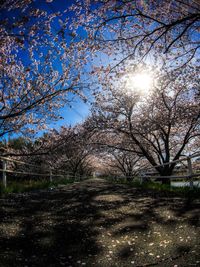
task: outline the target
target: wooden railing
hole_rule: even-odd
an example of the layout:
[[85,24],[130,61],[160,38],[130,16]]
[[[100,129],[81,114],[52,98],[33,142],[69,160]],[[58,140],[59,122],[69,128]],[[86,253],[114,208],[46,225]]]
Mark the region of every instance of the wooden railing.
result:
[[[116,180],[122,180],[126,179],[127,180],[129,179],[130,181],[135,177],[139,179],[142,184],[145,181],[153,180],[157,180],[161,181],[163,179],[170,179],[171,181],[176,180],[186,180],[191,188],[194,187],[194,182],[198,182],[200,186],[200,153],[195,153],[195,154],[188,156],[183,157],[180,159],[166,163],[154,166],[148,166],[140,168],[140,167],[134,170],[134,174],[130,176],[126,176],[124,175],[120,176],[119,174],[112,175],[108,178]],[[176,165],[172,175],[170,176],[160,176],[156,169],[155,168],[173,164],[175,163]],[[182,163],[184,162],[186,163],[181,165],[183,166],[177,166],[178,163]],[[199,161],[195,161],[194,159],[199,157]],[[181,167],[179,168],[176,167]]]
[[51,183],[53,181],[53,177],[65,177],[70,178],[73,176],[72,173],[69,172],[60,174],[53,174],[53,171],[50,165],[45,165],[44,169],[46,169],[46,172],[40,173],[35,172],[19,171],[8,169],[8,162],[18,163],[19,164],[28,166],[39,169],[42,167],[39,165],[32,164],[14,159],[13,159],[6,157],[0,157],[0,162],[2,162],[2,168],[0,168],[0,172],[2,172],[2,178],[3,186],[6,187],[7,187],[7,173],[11,173],[21,175],[26,175],[42,177],[47,177]]
[[[194,162],[196,166],[196,162],[192,159],[200,157],[200,153],[195,153],[195,154],[183,157],[183,158],[177,160],[162,164],[154,166],[155,167],[147,167],[149,168],[140,169],[139,174],[141,181],[141,183],[145,181],[147,179],[185,179],[189,181],[189,184],[191,188],[194,186],[194,178],[200,177],[200,172],[199,173],[195,171],[197,171],[200,170],[200,160],[198,170],[196,169],[198,168],[194,168]],[[178,175],[164,176],[159,175],[157,171],[156,173],[156,168],[158,167],[162,167],[168,165],[174,164],[174,162],[177,166],[177,163],[181,163],[186,162],[185,167],[186,168],[182,171],[175,168],[175,171],[174,169],[175,174],[181,173],[182,175]],[[187,171],[187,172],[184,176],[182,173],[184,172]]]

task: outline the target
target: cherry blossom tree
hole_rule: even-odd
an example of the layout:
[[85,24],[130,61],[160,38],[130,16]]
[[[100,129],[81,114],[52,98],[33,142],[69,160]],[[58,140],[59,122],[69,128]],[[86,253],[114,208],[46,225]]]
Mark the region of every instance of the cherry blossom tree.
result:
[[77,42],[69,29],[69,18],[64,11],[55,11],[48,7],[48,2],[46,8],[42,8],[37,2],[29,0],[20,1],[6,0],[1,3],[0,8],[0,49],[1,53],[0,58],[0,75],[1,79],[0,86],[0,137],[13,132],[22,132],[31,133],[35,130],[44,129],[46,124],[51,120],[55,120],[61,118],[59,114],[59,108],[73,101],[73,96],[78,96],[85,100],[83,93],[85,86],[80,80],[81,73],[79,69],[82,62],[85,61],[83,53],[80,54],[75,44]]
[[132,181],[134,178],[138,173],[139,168],[141,167],[139,161],[140,159],[141,158],[133,153],[122,150],[110,149],[109,150],[104,152],[104,153],[99,154],[104,158],[104,165],[108,165],[110,168],[110,173],[115,174],[115,173],[119,176],[123,176],[125,177],[127,181]]
[[119,139],[125,136],[129,141],[129,145],[130,149],[139,155],[143,155],[154,168],[163,176],[171,175],[176,164],[171,164],[162,166],[158,166],[180,158],[189,145],[200,138],[200,109],[199,100],[196,96],[198,89],[198,68],[188,65],[187,67],[177,70],[164,70],[159,74],[159,78],[153,86],[149,95],[145,96],[134,90],[133,91],[127,90],[125,82],[106,84],[103,91],[96,96],[96,102],[93,111],[93,115],[90,119],[95,128],[104,133],[107,132],[111,133]]
[[112,68],[118,66],[122,63],[127,64],[128,60],[132,59],[136,60],[149,59],[150,56],[157,54],[161,58],[169,58],[173,67],[175,58],[179,67],[197,59],[199,55],[200,43],[199,33],[200,21],[200,6],[199,1],[195,0],[190,1],[186,0],[175,0],[171,1],[157,0],[144,1],[138,0],[127,1],[121,0],[111,0],[105,1],[97,0],[95,1],[76,1],[71,8],[79,19],[74,21],[74,27],[78,28],[81,24],[87,32],[89,41],[88,46],[94,54],[100,51],[110,56]]
[[91,147],[88,146],[88,140],[93,133],[87,132],[81,125],[77,125],[73,127],[63,127],[59,130],[54,129],[48,132],[41,137],[36,139],[32,146],[27,147],[24,149],[17,150],[15,155],[21,156],[24,160],[33,162],[37,165],[43,164],[44,162],[50,167],[51,167],[54,173],[69,173],[74,176],[81,176],[86,175],[91,173],[92,169]]
[[[92,134],[84,129],[81,125],[77,125],[71,128],[63,127],[59,133],[59,137],[58,139],[61,143],[56,146],[54,144],[54,149],[50,151],[53,152],[54,157],[52,159],[52,165],[55,165],[55,155],[57,159],[57,169],[64,169],[72,173],[73,176],[80,176],[88,174],[91,172],[90,157],[91,153],[91,149],[87,144],[89,139]],[[51,142],[54,143],[52,139]]]

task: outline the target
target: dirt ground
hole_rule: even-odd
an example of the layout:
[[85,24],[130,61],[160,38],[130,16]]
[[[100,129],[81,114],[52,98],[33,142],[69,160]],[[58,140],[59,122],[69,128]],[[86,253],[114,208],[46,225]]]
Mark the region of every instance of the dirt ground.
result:
[[164,193],[160,193],[153,191],[145,191],[124,185],[117,185],[98,179],[94,179],[50,190],[21,194],[13,194],[5,198],[0,199],[0,267],[12,266],[16,267],[41,266],[49,267],[58,266],[89,266],[102,267],[117,266],[121,267],[126,266],[162,266],[167,267],[200,266],[200,200],[190,201],[182,198]]

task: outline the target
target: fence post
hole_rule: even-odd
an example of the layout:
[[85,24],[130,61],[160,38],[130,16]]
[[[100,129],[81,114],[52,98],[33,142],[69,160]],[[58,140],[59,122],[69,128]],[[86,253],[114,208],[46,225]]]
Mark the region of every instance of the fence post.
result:
[[6,170],[7,164],[6,160],[3,160],[3,184],[5,188],[7,187],[7,183]]
[[193,176],[192,178],[193,173],[191,159],[190,157],[187,157],[188,171],[188,176],[190,180],[190,182],[189,180],[190,188],[193,188]]
[[50,166],[49,170],[50,178],[50,182],[52,182],[53,181],[52,176],[52,170]]
[[146,180],[145,177],[146,179],[146,174],[144,172],[140,172],[142,173],[139,173],[139,178],[141,186],[145,181]]

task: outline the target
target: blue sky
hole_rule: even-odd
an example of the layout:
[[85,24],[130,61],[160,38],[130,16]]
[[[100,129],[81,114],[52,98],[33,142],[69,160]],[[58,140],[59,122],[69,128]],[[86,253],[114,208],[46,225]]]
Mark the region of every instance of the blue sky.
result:
[[[56,122],[52,122],[49,126],[55,128],[59,128],[60,126],[69,125],[75,125],[76,123],[80,123],[84,121],[84,120],[89,114],[90,104],[88,103],[84,103],[80,98],[76,98],[71,105],[71,107],[67,106],[67,105],[58,111],[62,119]],[[46,1],[36,0],[35,5],[41,8],[43,8],[47,11],[53,12],[60,11],[64,11],[62,10],[74,3],[74,0],[62,1],[53,1],[50,3],[46,3]],[[67,16],[72,18],[72,14],[67,12]],[[56,24],[55,27],[56,29]],[[87,94],[89,93],[88,91]]]
[[84,121],[84,119],[88,116],[89,112],[89,108],[90,108],[89,104],[82,103],[84,102],[80,100],[78,100],[74,102],[71,108],[67,106],[61,109],[60,112],[61,117],[63,117],[64,118],[60,120],[51,124],[50,123],[50,127],[57,128],[61,126],[68,125],[75,125],[76,123],[80,123]]

